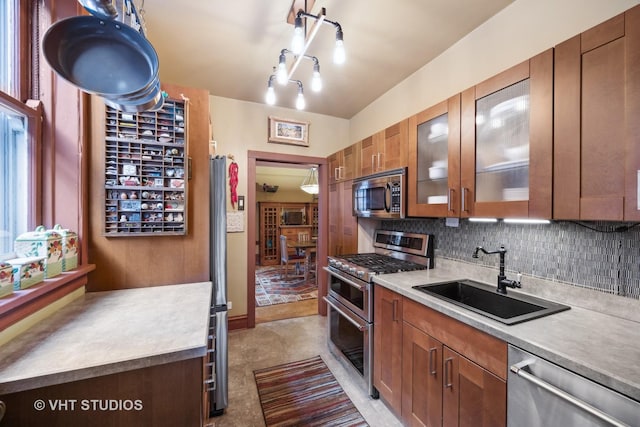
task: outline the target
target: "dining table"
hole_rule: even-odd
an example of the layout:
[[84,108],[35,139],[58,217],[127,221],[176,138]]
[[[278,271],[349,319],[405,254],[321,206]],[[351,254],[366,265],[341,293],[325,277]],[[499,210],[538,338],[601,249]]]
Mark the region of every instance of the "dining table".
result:
[[297,254],[301,256],[304,252],[304,281],[308,280],[309,276],[310,257],[312,252],[314,252],[317,246],[316,239],[304,239],[302,240],[287,240],[287,247],[295,249]]

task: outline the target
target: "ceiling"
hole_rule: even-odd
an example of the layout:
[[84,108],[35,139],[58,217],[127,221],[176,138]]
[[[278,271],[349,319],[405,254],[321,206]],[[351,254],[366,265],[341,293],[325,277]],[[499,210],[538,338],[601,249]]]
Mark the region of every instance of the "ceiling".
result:
[[[318,0],[309,13],[317,15],[322,7],[326,8],[326,19],[340,23],[343,30],[347,60],[341,67],[331,62],[336,29],[330,25],[322,25],[307,54],[318,57],[324,89],[319,93],[311,92],[309,81],[313,62],[303,61],[292,78],[301,80],[305,88],[306,111],[349,119],[391,88],[413,73],[513,1],[512,0]],[[264,104],[268,80],[283,48],[289,48],[294,27],[286,22],[293,0],[188,0],[177,2],[170,0],[137,0],[145,23],[147,36],[158,53],[160,64],[160,81],[207,89],[212,95]],[[276,86],[276,107],[295,108],[296,85]]]
[[265,184],[272,186],[278,186],[279,191],[285,190],[288,191],[299,190],[302,183],[308,174],[310,165],[301,165],[300,167],[290,166],[284,166],[280,165],[276,166],[269,166],[264,165],[256,167],[256,183],[260,185]]

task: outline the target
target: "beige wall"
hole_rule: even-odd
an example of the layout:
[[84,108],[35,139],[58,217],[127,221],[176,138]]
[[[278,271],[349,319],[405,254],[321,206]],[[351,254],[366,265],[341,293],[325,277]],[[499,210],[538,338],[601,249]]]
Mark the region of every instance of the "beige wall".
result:
[[517,0],[442,54],[376,100],[352,118],[350,124],[349,144],[365,138],[386,127],[429,107],[551,47],[638,4],[640,0]]
[[[217,143],[217,154],[222,155],[232,154],[239,167],[238,195],[247,195],[247,187],[256,183],[247,183],[247,154],[249,150],[292,154],[304,156],[325,157],[348,144],[349,121],[345,119],[259,104],[219,97],[210,96],[210,104],[213,138]],[[245,217],[245,233],[227,233],[228,285],[228,300],[233,303],[229,316],[239,316],[247,313],[246,299],[247,295],[246,273],[247,267],[246,255],[247,251],[246,215]],[[267,142],[269,116],[310,122],[309,131],[309,147],[301,147]],[[245,204],[255,203],[256,200],[245,200]],[[228,197],[227,210],[231,209]]]
[[[640,0],[517,0],[438,57],[379,98],[349,120],[211,96],[211,112],[213,123],[213,138],[218,142],[218,154],[233,154],[240,167],[239,194],[247,194],[247,150],[271,151],[323,157],[375,133],[487,78],[507,68],[533,56],[639,3]],[[230,316],[246,314],[246,233],[229,233],[228,238],[229,282],[229,299],[234,303]],[[310,147],[306,148],[267,143],[267,119],[269,115],[286,118],[310,121]],[[364,247],[368,242],[360,242]],[[247,200],[246,204],[256,202]]]

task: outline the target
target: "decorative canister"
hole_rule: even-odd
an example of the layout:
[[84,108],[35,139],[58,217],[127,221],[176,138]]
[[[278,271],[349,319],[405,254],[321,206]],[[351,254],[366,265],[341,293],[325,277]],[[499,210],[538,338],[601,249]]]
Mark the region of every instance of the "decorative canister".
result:
[[4,262],[0,262],[0,297],[2,297],[11,294],[13,291],[14,282],[13,275],[13,267],[10,263]]
[[61,224],[56,224],[51,231],[59,233],[62,239],[62,271],[66,272],[77,268],[78,262],[78,247],[79,249],[78,237],[76,233],[67,229],[62,228]]
[[32,232],[28,232],[21,235],[15,240],[15,251],[18,257],[45,257],[45,278],[52,278],[62,272],[62,237],[58,232],[51,230],[46,230],[44,226],[39,226]]
[[45,277],[45,257],[24,257],[7,260],[12,266],[14,280],[13,287],[14,290],[19,290],[27,288],[43,281]]

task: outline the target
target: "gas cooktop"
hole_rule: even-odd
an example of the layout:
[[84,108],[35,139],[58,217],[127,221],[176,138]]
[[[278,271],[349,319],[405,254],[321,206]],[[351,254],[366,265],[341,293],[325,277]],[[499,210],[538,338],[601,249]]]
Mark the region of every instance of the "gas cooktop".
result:
[[340,257],[345,261],[379,274],[425,269],[426,266],[385,255],[374,253],[364,253],[362,254],[341,255]]
[[424,234],[409,233],[381,230],[376,230],[374,242],[375,253],[367,253],[340,255],[329,258],[329,266],[347,273],[365,281],[371,281],[373,275],[419,270],[433,267],[433,248],[431,236]]

